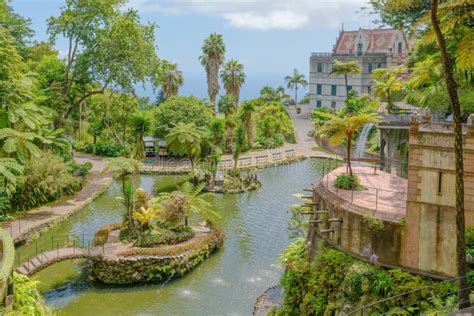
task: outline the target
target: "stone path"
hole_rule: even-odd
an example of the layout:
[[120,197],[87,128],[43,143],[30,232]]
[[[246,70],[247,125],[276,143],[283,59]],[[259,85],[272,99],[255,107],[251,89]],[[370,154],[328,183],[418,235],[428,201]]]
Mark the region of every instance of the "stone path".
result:
[[376,169],[375,172],[373,167],[361,167],[359,166],[353,167],[354,174],[358,176],[362,185],[366,189],[359,191],[346,190],[334,188],[334,182],[338,174],[346,173],[346,167],[344,166],[336,169],[321,179],[320,184],[324,186],[331,193],[353,205],[369,210],[373,215],[388,220],[397,221],[405,217],[406,211],[407,189],[407,180],[394,175]]
[[90,162],[93,166],[88,175],[81,191],[77,192],[74,196],[67,200],[54,203],[50,205],[42,206],[32,210],[19,218],[9,222],[2,223],[1,227],[11,234],[15,244],[21,243],[27,241],[31,236],[44,230],[54,222],[60,221],[78,211],[97,197],[112,183],[112,175],[102,173],[107,164],[104,159],[84,154],[77,154],[74,159],[80,163]]

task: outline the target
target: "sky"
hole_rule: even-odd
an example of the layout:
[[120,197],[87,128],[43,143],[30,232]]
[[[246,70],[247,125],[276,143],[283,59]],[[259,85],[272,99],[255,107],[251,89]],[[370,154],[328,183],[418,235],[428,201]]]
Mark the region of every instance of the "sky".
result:
[[[178,64],[184,75],[185,83],[179,93],[183,95],[193,95],[203,98],[207,96],[206,75],[198,59],[201,53],[202,42],[209,34],[215,32],[223,34],[226,47],[226,59],[236,58],[243,64],[247,78],[241,92],[241,99],[247,99],[258,96],[260,89],[266,85],[275,86],[284,85],[284,77],[291,74],[295,67],[309,78],[309,59],[311,52],[325,52],[331,50],[343,22],[345,30],[370,27],[368,10],[361,11],[361,7],[367,6],[364,0],[339,0],[331,1],[309,0],[129,0],[128,6],[138,10],[143,22],[155,22],[159,27],[156,31],[156,44],[159,57],[167,59]],[[32,26],[36,33],[33,40],[47,40],[46,23],[47,17],[58,15],[65,0],[13,0],[11,4],[15,11],[32,20]],[[154,98],[152,89],[148,87],[138,87],[138,95]],[[63,56],[67,50],[66,42],[60,39],[54,44]]]

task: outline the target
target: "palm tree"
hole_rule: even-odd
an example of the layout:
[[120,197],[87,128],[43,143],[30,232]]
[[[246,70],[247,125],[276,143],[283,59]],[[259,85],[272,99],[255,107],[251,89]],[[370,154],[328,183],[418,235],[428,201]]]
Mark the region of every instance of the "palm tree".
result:
[[350,177],[353,178],[353,175],[351,163],[352,140],[355,133],[364,127],[365,124],[376,123],[379,121],[379,117],[372,113],[368,114],[347,115],[342,117],[329,113],[319,113],[327,118],[317,133],[320,135],[328,137],[331,144],[336,146],[346,142],[346,158]]
[[[450,56],[447,47],[445,35],[443,31],[448,34],[455,32],[457,38],[458,44],[455,51],[457,64],[456,67],[461,71],[466,71],[472,67],[472,45],[467,43],[472,43],[472,32],[467,32],[463,35],[458,33],[459,25],[468,24],[472,19],[472,9],[467,5],[466,1],[459,0],[447,1],[440,4],[438,0],[431,0],[431,10],[421,19],[427,22],[431,22],[432,28],[427,31],[424,35],[425,39],[433,34],[439,49],[444,70],[444,76],[449,96],[453,114],[455,167],[456,179],[455,187],[456,195],[456,231],[457,269],[459,278],[458,281],[458,300],[460,309],[465,308],[470,306],[469,289],[467,282],[467,278],[463,278],[467,273],[465,242],[465,222],[464,189],[463,142],[461,109],[455,77],[453,64],[454,56]],[[402,10],[415,6],[418,2],[414,0],[406,0],[402,1],[394,0],[388,0],[386,5],[391,9]]]
[[346,91],[346,98],[350,97],[349,96],[348,75],[353,74],[351,75],[359,74],[360,72],[360,68],[358,62],[356,61],[340,62],[342,61],[335,60],[332,65],[332,69],[331,70],[330,75],[344,75]]
[[247,133],[247,138],[250,146],[254,145],[253,144],[254,138],[254,133],[252,121],[253,115],[256,111],[254,103],[251,101],[246,101],[242,103],[242,104],[239,108],[239,113],[240,119]]
[[308,83],[304,78],[306,77],[304,75],[300,73],[297,69],[294,69],[293,76],[286,76],[285,79],[286,84],[287,82],[287,87],[290,89],[294,89],[295,91],[295,102],[297,105],[297,97],[298,85],[305,87],[309,84]]
[[191,163],[192,173],[194,174],[195,161],[200,156],[203,145],[206,137],[207,131],[204,127],[199,127],[192,123],[187,124],[180,122],[171,129],[166,137],[166,142],[168,146],[169,151],[173,154],[179,156],[186,156],[190,159]]
[[396,76],[406,70],[401,66],[396,67],[380,68],[373,71],[371,77],[374,82],[373,88],[375,96],[381,98],[387,98],[387,111],[390,113],[393,109],[393,93],[401,90],[403,86],[402,81]]
[[236,170],[238,165],[238,162],[242,148],[245,142],[245,133],[243,128],[240,124],[235,131],[234,140],[233,152],[234,166],[234,170]]
[[163,97],[166,99],[173,96],[177,95],[180,87],[184,84],[184,80],[182,72],[178,69],[178,65],[175,63],[171,63],[165,60],[164,60],[162,64],[162,85]]
[[200,60],[205,69],[207,77],[208,91],[209,98],[211,102],[215,104],[216,98],[220,88],[218,80],[220,66],[224,63],[225,46],[222,34],[212,33],[204,42],[202,48],[202,55],[200,56]]
[[228,94],[234,96],[236,102],[238,105],[240,90],[246,78],[243,65],[239,63],[236,59],[232,59],[225,63],[223,69],[220,74],[221,79]]
[[232,142],[233,134],[233,128],[235,124],[233,116],[237,109],[237,104],[234,97],[229,94],[220,97],[218,104],[218,108],[219,112],[225,114],[225,127],[226,131],[224,148],[229,149]]
[[268,101],[274,101],[282,103],[290,99],[291,98],[287,93],[286,95],[286,91],[284,87],[280,86],[275,89],[271,87],[267,86],[265,86],[260,92],[261,97],[264,99]]
[[141,160],[145,158],[145,148],[144,137],[151,131],[151,127],[152,123],[151,118],[143,112],[138,112],[130,117],[130,124],[132,128],[132,131],[135,136],[135,146],[133,156],[136,160]]
[[139,173],[140,165],[141,165],[140,161],[131,158],[119,157],[112,158],[107,158],[108,163],[106,167],[103,171],[104,173],[109,171],[116,176],[122,179],[122,189],[125,190],[126,182],[126,176],[129,175],[135,176]]

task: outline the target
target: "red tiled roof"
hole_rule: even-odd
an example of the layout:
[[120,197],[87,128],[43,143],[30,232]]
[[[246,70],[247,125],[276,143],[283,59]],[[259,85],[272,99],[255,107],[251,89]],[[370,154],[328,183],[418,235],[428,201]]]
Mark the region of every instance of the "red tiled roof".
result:
[[354,31],[343,31],[340,35],[335,52],[338,53],[352,53],[356,52],[358,42],[357,37],[360,33],[364,38],[364,42],[369,43],[368,46],[364,45],[364,51],[379,52],[388,52],[391,47],[393,40],[400,31],[395,29],[376,29],[372,30],[364,29]]

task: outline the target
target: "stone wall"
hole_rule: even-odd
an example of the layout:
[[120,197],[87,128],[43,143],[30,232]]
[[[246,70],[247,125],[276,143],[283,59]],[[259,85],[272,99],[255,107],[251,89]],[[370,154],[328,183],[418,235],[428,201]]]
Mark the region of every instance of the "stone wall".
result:
[[[369,259],[374,253],[378,258],[379,263],[396,266],[400,264],[400,253],[402,238],[403,225],[397,221],[384,220],[371,216],[371,211],[354,205],[342,199],[328,190],[320,183],[315,189],[315,199],[319,209],[330,211],[324,216],[318,216],[320,218],[324,217],[323,223],[318,224],[317,230],[322,231],[333,228],[333,232],[324,233],[323,237],[336,246],[357,256]],[[330,218],[342,220],[330,222]]]
[[182,276],[202,262],[214,252],[222,246],[224,238],[224,234],[217,234],[218,238],[209,238],[207,243],[201,245],[199,248],[172,256],[164,256],[142,255],[107,257],[93,259],[92,271],[95,277],[102,282],[109,284],[127,284],[141,282],[161,282],[170,279]]
[[[406,241],[402,250],[401,263],[412,268],[449,276],[455,276],[457,271],[456,262],[456,230],[455,187],[454,140],[452,127],[444,125],[429,125],[429,116],[423,114],[427,117],[414,119],[410,128],[409,141],[408,195],[406,220],[407,226]],[[474,227],[474,126],[472,120],[467,124],[464,139],[465,197],[465,214],[467,227]]]

